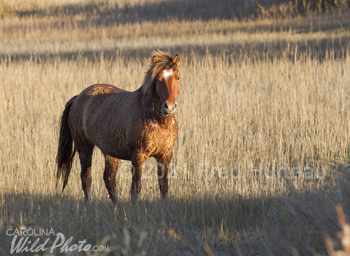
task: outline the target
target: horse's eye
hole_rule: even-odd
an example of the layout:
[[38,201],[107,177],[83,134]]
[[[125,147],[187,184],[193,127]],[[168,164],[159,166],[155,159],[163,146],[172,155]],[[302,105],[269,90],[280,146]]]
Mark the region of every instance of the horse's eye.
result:
[[180,78],[179,76],[177,80],[180,80]]

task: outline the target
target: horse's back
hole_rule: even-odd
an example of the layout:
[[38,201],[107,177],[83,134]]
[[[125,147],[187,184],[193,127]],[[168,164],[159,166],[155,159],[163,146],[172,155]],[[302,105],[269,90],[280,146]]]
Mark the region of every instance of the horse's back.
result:
[[82,94],[88,96],[103,95],[107,95],[113,93],[122,93],[127,92],[127,91],[117,87],[113,85],[107,84],[95,84],[88,87],[80,94]]

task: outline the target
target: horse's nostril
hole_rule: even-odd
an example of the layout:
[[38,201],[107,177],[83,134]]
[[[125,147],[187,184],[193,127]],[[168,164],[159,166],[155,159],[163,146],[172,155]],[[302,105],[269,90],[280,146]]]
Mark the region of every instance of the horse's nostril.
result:
[[168,109],[168,105],[166,101],[164,104],[164,108],[167,109]]

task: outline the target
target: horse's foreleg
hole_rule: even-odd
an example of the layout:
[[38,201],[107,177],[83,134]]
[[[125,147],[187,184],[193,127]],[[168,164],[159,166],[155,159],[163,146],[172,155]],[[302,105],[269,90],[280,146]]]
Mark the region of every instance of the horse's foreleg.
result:
[[119,159],[106,155],[105,158],[105,168],[103,177],[104,179],[105,184],[111,199],[113,203],[113,205],[116,205],[117,200],[116,189],[116,176],[118,168],[119,160]]
[[91,186],[92,181],[91,170],[91,163],[92,159],[93,147],[91,149],[80,152],[78,150],[81,166],[81,173],[82,187],[84,191],[85,199],[86,203],[87,202],[89,201],[89,197]]
[[160,191],[163,198],[166,199],[168,195],[168,169],[171,159],[171,155],[169,156],[164,156],[160,158],[157,158],[157,170],[159,186]]
[[131,195],[132,199],[137,199],[141,191],[141,180],[143,165],[147,158],[141,154],[137,154],[132,160],[132,178]]

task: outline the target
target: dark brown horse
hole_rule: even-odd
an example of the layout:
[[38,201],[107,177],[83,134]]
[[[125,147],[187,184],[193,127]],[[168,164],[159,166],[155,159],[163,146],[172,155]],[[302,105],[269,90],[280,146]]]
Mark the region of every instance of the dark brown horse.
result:
[[141,176],[144,163],[150,157],[155,157],[158,163],[158,175],[160,191],[163,197],[167,197],[168,189],[168,166],[172,158],[173,148],[178,133],[178,126],[173,114],[177,107],[176,101],[179,91],[180,74],[179,69],[180,57],[177,53],[173,58],[170,54],[157,51],[153,55],[149,69],[146,73],[143,84],[138,90],[131,92],[106,84],[96,84],[87,88],[67,102],[61,120],[60,133],[57,160],[58,167],[57,174],[57,182],[62,176],[63,182],[63,191],[67,184],[75,152],[78,151],[80,160],[82,185],[87,202],[92,182],[91,169],[91,161],[94,147],[97,146],[105,156],[105,168],[103,177],[109,194],[114,204],[116,203],[116,176],[119,159],[130,160],[132,164],[132,175],[131,196],[136,199],[141,190]]

